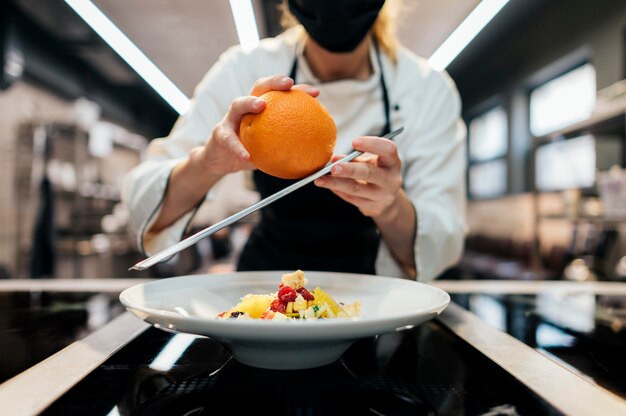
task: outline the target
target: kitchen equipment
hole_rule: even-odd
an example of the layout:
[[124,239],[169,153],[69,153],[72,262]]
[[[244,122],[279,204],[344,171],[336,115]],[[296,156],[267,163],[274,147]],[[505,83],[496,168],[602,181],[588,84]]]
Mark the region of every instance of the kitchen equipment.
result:
[[[128,270],[145,270],[160,262],[165,261],[184,249],[193,245],[202,239],[260,209],[325,175],[330,173],[332,167],[338,164],[351,161],[362,154],[362,152],[355,150],[345,157],[331,164],[329,164],[317,172],[248,207],[226,218],[155,254],[139,262]],[[405,128],[402,127],[389,133],[383,137],[391,139],[402,132]]]

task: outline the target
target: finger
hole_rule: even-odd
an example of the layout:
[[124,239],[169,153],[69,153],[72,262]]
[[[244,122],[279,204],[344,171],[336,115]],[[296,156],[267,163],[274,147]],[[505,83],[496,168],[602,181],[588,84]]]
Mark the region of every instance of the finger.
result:
[[240,141],[239,137],[233,129],[228,123],[220,123],[216,128],[216,136],[218,142],[220,146],[228,148],[232,153],[238,156],[241,160],[248,161],[250,158],[249,152],[247,150]]
[[339,191],[333,190],[332,192],[345,201],[357,207],[362,214],[366,216],[372,217],[378,214],[380,210],[378,202],[370,199],[356,196]]
[[327,176],[315,179],[314,184],[319,187],[328,189],[346,201],[352,203],[356,205],[357,202],[369,201],[369,199],[361,196],[357,196],[351,193],[345,192],[336,187],[337,181]]
[[341,192],[352,196],[375,200],[384,196],[382,188],[373,184],[346,178],[339,178],[327,175],[316,180],[315,185],[332,190],[334,192]]
[[232,126],[233,131],[238,132],[241,119],[245,114],[252,113],[258,113],[264,110],[267,104],[262,99],[252,96],[237,97],[232,102],[226,117],[227,122]]
[[377,211],[377,202],[367,198],[363,198],[338,191],[333,191],[335,194],[345,201],[354,205],[366,216],[373,216]]
[[379,199],[372,199],[368,197],[363,197],[357,196],[337,190],[331,191],[345,201],[354,205],[358,208],[363,215],[371,217],[375,217],[381,214],[387,206],[392,203],[391,199],[387,198],[387,202],[383,201]]
[[255,96],[259,96],[268,91],[273,90],[281,90],[285,91],[291,89],[294,83],[293,79],[282,75],[275,75],[267,77],[261,78],[256,81],[249,95]]
[[313,97],[318,97],[320,93],[320,91],[316,88],[306,84],[297,84],[292,87],[292,89],[296,89],[305,92]]
[[333,177],[349,178],[379,185],[384,185],[387,181],[387,172],[374,164],[370,163],[353,162],[351,163],[341,163],[333,167],[331,170]]
[[354,139],[352,142],[353,147],[357,150],[378,155],[378,165],[385,167],[399,166],[401,162],[399,158],[396,144],[392,141],[385,138],[369,136],[364,136]]

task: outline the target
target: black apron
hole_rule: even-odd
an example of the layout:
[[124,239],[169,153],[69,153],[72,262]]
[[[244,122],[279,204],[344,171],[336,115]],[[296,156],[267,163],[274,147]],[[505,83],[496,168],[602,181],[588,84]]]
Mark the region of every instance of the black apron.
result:
[[[269,205],[262,209],[259,222],[252,232],[239,257],[237,271],[266,270],[308,270],[346,272],[368,274],[375,274],[375,265],[380,239],[379,233],[372,219],[363,215],[354,205],[344,201],[328,189],[320,188],[311,183]],[[254,184],[261,197],[265,198],[296,182],[296,180],[284,180],[256,170],[253,173]],[[379,68],[385,119],[385,124],[380,136],[391,132],[389,100],[378,46],[374,43]],[[297,53],[291,69],[290,77],[296,82]]]

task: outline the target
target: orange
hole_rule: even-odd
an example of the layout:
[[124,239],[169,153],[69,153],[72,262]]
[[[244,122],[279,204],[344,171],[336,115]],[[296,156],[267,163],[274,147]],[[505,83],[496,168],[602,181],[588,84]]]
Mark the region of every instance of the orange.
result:
[[241,121],[239,138],[249,153],[253,164],[264,173],[283,179],[299,179],[309,175],[322,168],[331,158],[336,142],[336,125],[328,110],[315,98],[299,90],[294,89],[287,91],[269,91],[260,96],[266,103],[265,109],[257,114],[246,114]]

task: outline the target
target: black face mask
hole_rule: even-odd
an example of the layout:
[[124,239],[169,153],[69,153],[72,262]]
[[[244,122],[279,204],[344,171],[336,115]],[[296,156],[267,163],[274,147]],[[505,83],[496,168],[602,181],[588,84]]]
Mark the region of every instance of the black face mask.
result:
[[289,9],[303,26],[314,41],[324,48],[332,52],[348,52],[354,50],[364,38],[372,26],[377,17],[380,10],[384,4],[384,0],[289,0]]

